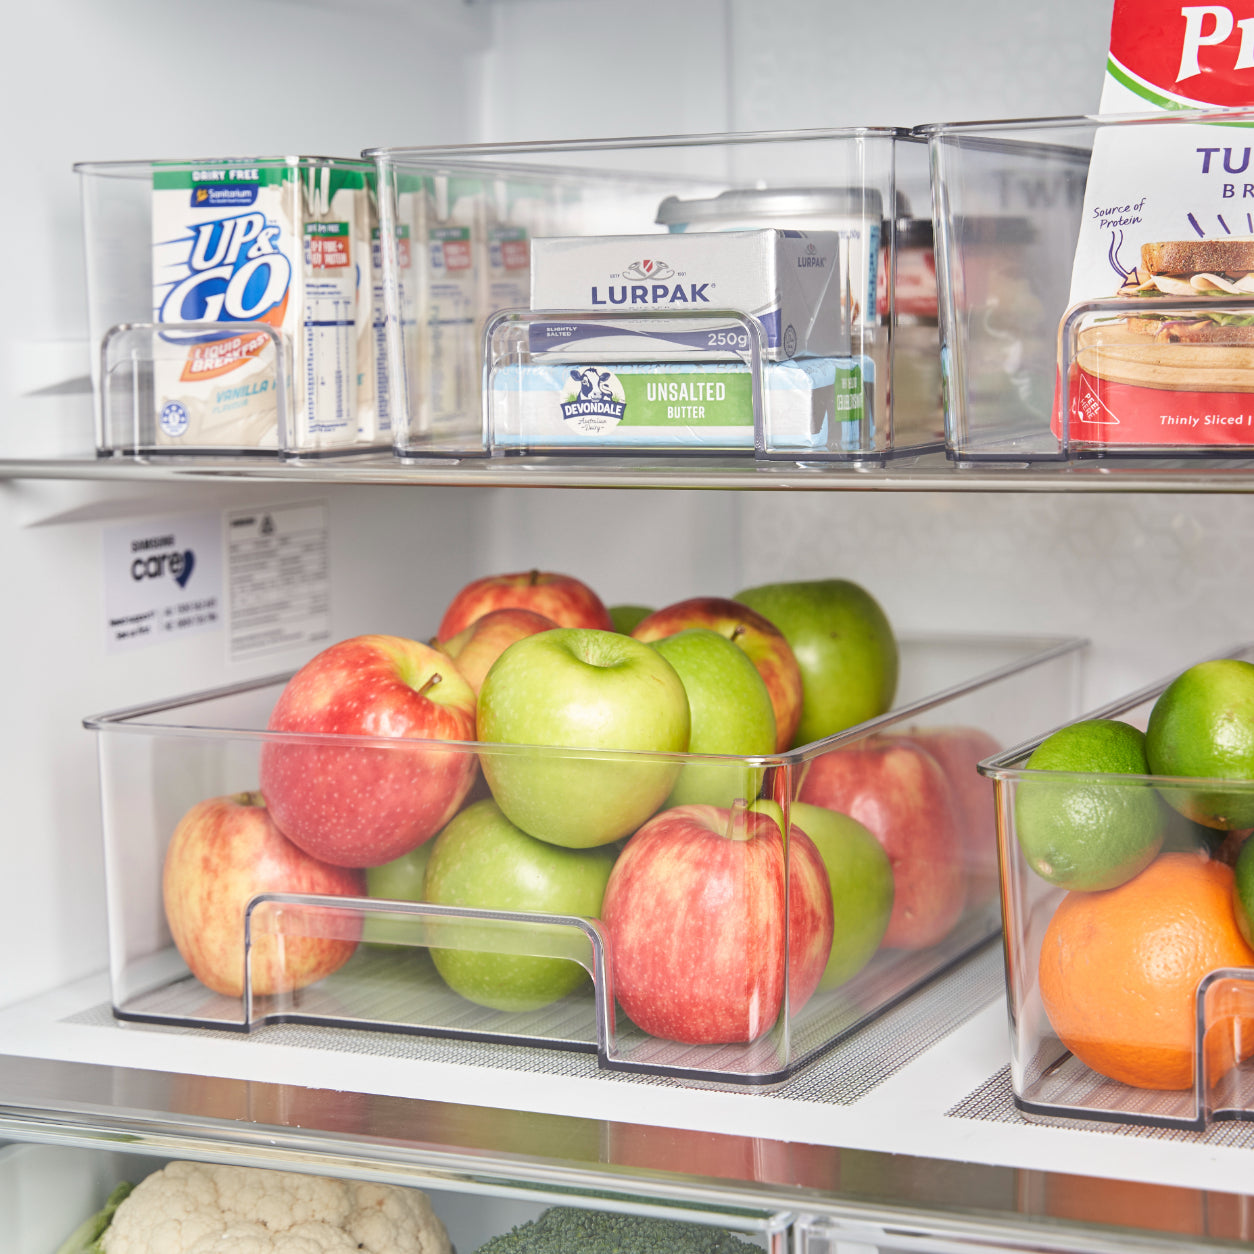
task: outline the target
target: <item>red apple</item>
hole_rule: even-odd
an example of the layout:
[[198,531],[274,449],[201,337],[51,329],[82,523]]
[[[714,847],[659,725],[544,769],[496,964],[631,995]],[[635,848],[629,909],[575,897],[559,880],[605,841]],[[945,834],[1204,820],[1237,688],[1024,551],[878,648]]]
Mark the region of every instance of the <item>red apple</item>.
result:
[[931,754],[904,737],[871,737],[852,747],[833,750],[816,758],[802,782],[797,800],[826,807],[857,820],[875,835],[888,855],[893,869],[894,901],[883,945],[918,950],[938,942],[950,931],[963,911],[965,896],[963,849],[954,797],[944,772]]
[[558,627],[555,622],[541,614],[522,608],[507,608],[489,612],[437,647],[455,661],[458,670],[477,696],[488,671],[503,651],[517,640]]
[[[216,993],[238,997],[244,992],[245,908],[252,897],[267,891],[356,897],[365,893],[362,873],[325,864],[304,853],[281,834],[259,793],[213,798],[196,805],[181,818],[166,851],[163,874],[163,895],[166,917],[176,947],[196,978]],[[336,921],[336,936],[254,934],[251,965],[253,993],[262,995],[302,988],[334,972],[354,954],[361,922],[347,913]]]
[[551,619],[556,626],[588,628],[613,631],[613,623],[607,609],[592,589],[574,577],[555,573],[533,570],[524,572],[486,577],[470,583],[457,594],[447,609],[439,628],[437,639],[442,645],[461,632],[477,619],[492,611],[507,608],[527,609]]
[[981,905],[999,893],[999,877],[995,793],[993,782],[977,773],[978,762],[999,752],[1002,746],[986,732],[974,727],[953,726],[911,729],[904,736],[926,750],[935,758],[947,777],[956,803],[962,851],[967,878],[967,898],[970,905]]
[[803,691],[801,673],[793,651],[781,632],[767,619],[747,606],[726,598],[698,597],[676,603],[656,611],[641,621],[631,633],[638,640],[651,643],[690,628],[701,627],[716,631],[736,643],[755,665],[770,694],[776,724],[776,751],[781,752],[790,747],[801,716]]
[[[694,805],[672,808],[654,817],[627,842],[611,873],[601,912],[609,936],[614,993],[625,1012],[643,1031],[672,1041],[706,1044],[748,1042],[774,1026],[783,1004],[785,975],[785,854],[780,827],[770,815],[745,809]],[[789,841],[788,984],[790,1010],[795,1014],[813,994],[827,962],[833,935],[832,903],[823,861],[810,840],[798,831]]]
[[[292,677],[272,711],[269,730],[317,735],[320,739],[268,739],[261,749],[260,788],[278,826],[290,840],[315,858],[341,866],[366,867],[390,861],[434,836],[455,812],[473,783],[477,762],[473,752],[425,741],[473,741],[475,730],[475,695],[447,656],[419,642],[388,636],[362,636],[343,641],[321,652]],[[390,738],[394,746],[336,745],[335,736]]]

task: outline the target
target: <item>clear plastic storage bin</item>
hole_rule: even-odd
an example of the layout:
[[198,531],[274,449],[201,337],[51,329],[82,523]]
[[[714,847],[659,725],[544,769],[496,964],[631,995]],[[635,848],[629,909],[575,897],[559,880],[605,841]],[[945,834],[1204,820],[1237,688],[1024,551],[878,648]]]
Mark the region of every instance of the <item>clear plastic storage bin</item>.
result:
[[[1254,968],[1219,966],[1200,979],[1186,1023],[1158,996],[1182,961],[1182,938],[1200,947],[1208,938],[1188,924],[1177,929],[1176,914],[1185,919],[1183,878],[1206,868],[1197,901],[1215,900],[1215,910],[1202,913],[1190,903],[1188,913],[1204,919],[1222,941],[1232,936],[1230,872],[1214,869],[1231,861],[1230,833],[1194,824],[1170,803],[1192,797],[1239,799],[1248,807],[1254,804],[1254,782],[1033,770],[1025,765],[1043,736],[981,762],[980,772],[996,782],[1011,1050],[1011,1079],[1015,1104],[1028,1116],[1110,1121],[1166,1127],[1203,1128],[1209,1121],[1254,1118],[1254,1063],[1250,1043],[1254,1019]],[[1163,824],[1164,844],[1138,876],[1106,890],[1065,889],[1036,873],[1024,849],[1039,849],[1062,822],[1058,815],[1084,811],[1113,823],[1154,821]],[[1143,730],[1166,680],[1085,716],[1121,720]],[[1078,976],[1070,979],[1077,942],[1093,956]],[[1254,662],[1254,646],[1230,655]],[[1095,981],[1107,981],[1112,994],[1105,996]],[[1141,1005],[1129,1011],[1131,996]]]
[[[898,233],[930,200],[925,145],[898,129],[859,129],[370,151],[378,166],[396,454],[407,459],[519,453],[728,453],[789,460],[873,459],[942,446],[938,387],[893,388],[903,352],[911,379],[926,378],[936,345],[925,337],[897,338]],[[777,239],[776,272],[732,254],[747,232],[804,232],[805,239]]]
[[[285,676],[87,720],[99,742],[114,1014],[123,1020],[244,1031],[275,1020],[409,1032],[596,1052],[603,1067],[730,1083],[777,1082],[999,932],[992,791],[976,775],[975,763],[999,745],[1017,742],[1043,708],[1062,721],[1076,713],[1081,642],[972,636],[903,641],[900,703],[894,712],[820,742],[762,758],[709,757],[282,733],[264,730]],[[253,897],[243,918],[215,931],[214,944],[234,948],[228,967],[236,986],[216,993],[197,979],[174,945],[163,902],[163,865],[172,834],[184,815],[207,799],[255,792],[265,755],[301,757],[307,780],[321,773],[399,772],[415,790],[444,770],[474,781],[464,806],[506,805],[508,788],[569,818],[635,806],[626,829],[652,828],[652,853],[637,852],[635,893],[614,881],[626,856],[617,842],[587,852],[614,861],[600,918],[483,909],[344,894],[266,893]],[[841,801],[854,814],[893,810],[885,828],[900,916],[888,916],[886,898],[832,887],[814,846],[794,832],[796,796],[810,802]],[[694,899],[722,893],[713,930],[666,915],[653,875],[663,867],[668,887],[690,871]],[[697,789],[708,804],[674,807],[667,795],[678,779]],[[686,843],[705,850],[694,863],[667,863],[661,854]]]
[[[932,149],[948,449],[957,459],[1032,462],[1100,455],[1209,456],[1254,452],[1254,353],[1249,348],[1254,299],[1238,292],[1221,301],[1160,293],[1149,299],[1120,294],[1118,270],[1131,273],[1140,260],[1118,224],[1139,222],[1136,204],[1092,204],[1093,231],[1103,230],[1111,260],[1109,292],[1072,302],[1072,275],[1090,170],[1141,172],[1123,186],[1161,195],[1172,187],[1172,166],[1160,156],[1179,126],[1215,125],[1217,152],[1232,141],[1234,124],[1254,125],[1254,112],[1181,112],[1146,115],[990,122],[922,127]],[[1215,201],[1227,209],[1222,229],[1238,235],[1252,235],[1238,177],[1234,199]],[[1195,321],[1204,309],[1215,325],[1202,344],[1175,329]],[[1182,212],[1166,238],[1191,240],[1203,231]]]
[[362,161],[307,157],[84,163],[75,167],[81,177],[98,452],[104,456],[262,455],[295,459],[390,448],[378,235],[373,169]]

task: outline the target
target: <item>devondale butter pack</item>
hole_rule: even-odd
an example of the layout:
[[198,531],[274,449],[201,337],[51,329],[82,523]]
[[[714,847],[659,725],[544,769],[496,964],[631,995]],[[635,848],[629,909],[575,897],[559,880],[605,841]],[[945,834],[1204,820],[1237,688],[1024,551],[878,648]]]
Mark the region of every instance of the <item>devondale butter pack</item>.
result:
[[[1148,448],[1254,444],[1254,126],[1243,122],[1102,126],[1096,134],[1071,287],[1072,309],[1060,337],[1060,367],[1068,371],[1069,439],[1074,446]],[[1254,0],[1221,5],[1183,5],[1177,0],[1116,0],[1101,111],[1119,114],[1254,105]]]

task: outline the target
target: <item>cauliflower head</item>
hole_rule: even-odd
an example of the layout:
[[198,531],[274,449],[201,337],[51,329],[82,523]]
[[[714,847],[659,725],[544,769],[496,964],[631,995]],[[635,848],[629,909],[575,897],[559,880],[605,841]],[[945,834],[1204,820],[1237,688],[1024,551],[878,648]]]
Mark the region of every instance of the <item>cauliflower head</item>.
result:
[[105,1254],[281,1254],[451,1254],[449,1241],[425,1194],[418,1190],[266,1169],[174,1161],[145,1179],[118,1208],[100,1243]]

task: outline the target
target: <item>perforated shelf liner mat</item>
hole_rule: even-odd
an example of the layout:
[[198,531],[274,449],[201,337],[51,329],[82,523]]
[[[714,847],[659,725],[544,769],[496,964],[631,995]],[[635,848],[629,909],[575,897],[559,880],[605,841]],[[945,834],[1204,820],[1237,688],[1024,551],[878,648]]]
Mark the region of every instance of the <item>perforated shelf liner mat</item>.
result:
[[1041,1116],[1025,1117],[1014,1105],[1009,1066],[998,1071],[945,1113],[947,1117],[1026,1126],[1037,1125],[1095,1132],[1115,1136],[1236,1148],[1254,1149],[1254,1122],[1215,1121],[1203,1130],[1168,1128],[1093,1120]]
[[[1004,991],[1001,944],[991,942],[841,1042],[789,1080],[775,1087],[751,1090],[764,1099],[852,1105],[949,1034]],[[216,1040],[246,1049],[250,1041],[371,1058],[403,1059],[541,1075],[607,1080],[622,1083],[682,1088],[690,1085],[669,1077],[600,1069],[595,1053],[491,1042],[459,1040],[415,1034],[291,1024],[264,1025],[247,1034],[212,1030],[127,1023],[123,1029]],[[64,1019],[69,1024],[120,1029],[107,1002]],[[743,1084],[702,1085],[744,1093]]]

